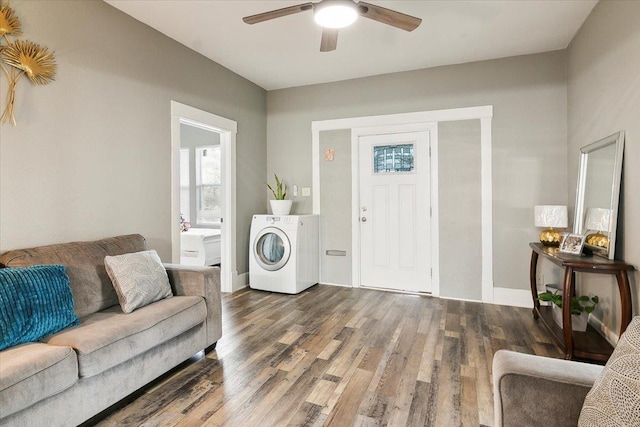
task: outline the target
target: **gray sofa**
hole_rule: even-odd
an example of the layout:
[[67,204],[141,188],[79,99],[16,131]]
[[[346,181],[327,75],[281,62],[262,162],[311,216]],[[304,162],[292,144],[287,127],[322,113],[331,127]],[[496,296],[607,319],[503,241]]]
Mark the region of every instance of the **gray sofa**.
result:
[[84,422],[202,350],[213,348],[221,335],[221,309],[219,269],[210,267],[188,267],[166,264],[166,268],[174,296],[158,301],[126,315],[121,311],[116,294],[104,266],[104,257],[147,250],[144,238],[139,235],[127,235],[90,242],[76,242],[7,252],[0,256],[0,267],[22,267],[40,264],[61,264],[66,266],[74,299],[74,311],[80,319],[80,324],[47,337],[40,342],[22,344],[0,351],[0,425],[23,426],[71,426]]

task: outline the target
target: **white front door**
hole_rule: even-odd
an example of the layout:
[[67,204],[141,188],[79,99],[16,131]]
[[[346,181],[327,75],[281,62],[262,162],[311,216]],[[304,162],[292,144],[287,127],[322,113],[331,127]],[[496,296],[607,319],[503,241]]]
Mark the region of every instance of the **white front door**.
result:
[[416,292],[431,292],[431,274],[430,189],[430,140],[428,131],[420,131],[359,137],[359,168],[360,266],[360,286],[373,287]]

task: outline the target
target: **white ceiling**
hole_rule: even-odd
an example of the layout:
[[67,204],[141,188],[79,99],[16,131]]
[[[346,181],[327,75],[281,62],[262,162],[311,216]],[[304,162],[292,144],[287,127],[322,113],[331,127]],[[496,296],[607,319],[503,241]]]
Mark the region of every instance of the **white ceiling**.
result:
[[598,0],[480,0],[412,1],[392,0],[368,2],[422,18],[422,25],[412,32],[407,32],[361,17],[350,28],[340,30],[337,51],[323,53],[319,52],[321,28],[314,23],[312,11],[308,11],[253,25],[244,24],[241,17],[306,2],[273,0],[105,0],[106,2],[262,87],[269,90],[411,70],[562,49],[566,48],[595,5]]

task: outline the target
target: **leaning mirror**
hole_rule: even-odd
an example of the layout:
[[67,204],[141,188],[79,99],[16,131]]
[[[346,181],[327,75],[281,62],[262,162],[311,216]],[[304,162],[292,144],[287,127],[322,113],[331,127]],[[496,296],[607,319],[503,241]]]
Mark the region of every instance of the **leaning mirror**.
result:
[[579,173],[577,187],[574,226],[574,234],[586,234],[585,246],[596,254],[614,259],[622,166],[624,143],[624,130],[581,148]]

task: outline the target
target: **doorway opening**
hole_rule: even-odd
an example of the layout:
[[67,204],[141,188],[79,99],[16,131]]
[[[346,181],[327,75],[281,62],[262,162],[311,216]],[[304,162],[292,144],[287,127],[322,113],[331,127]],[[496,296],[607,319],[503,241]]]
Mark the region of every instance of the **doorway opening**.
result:
[[171,213],[172,259],[172,263],[191,265],[221,265],[221,291],[230,293],[235,289],[234,280],[237,275],[235,245],[236,236],[235,223],[235,141],[237,130],[237,123],[224,118],[171,100],[172,162]]
[[186,123],[180,123],[180,264],[186,265],[205,266],[220,265],[221,261],[222,187],[220,134],[210,129],[201,127]]
[[[474,291],[479,289],[482,302],[494,302],[493,268],[492,155],[491,149],[493,106],[484,106],[372,116],[356,117],[312,122],[313,213],[321,216],[320,282],[344,286],[361,287],[361,216],[359,165],[357,160],[359,155],[360,136],[387,134],[428,130],[431,144],[431,187],[430,236],[430,283],[432,296],[441,296],[440,224],[439,211],[440,202],[438,176],[439,155],[438,150],[439,126],[449,122],[478,121],[477,132],[473,134],[475,158],[479,160],[477,170],[477,215],[479,226],[477,249],[480,281],[474,280]],[[343,185],[351,179],[351,190],[343,192],[349,197],[334,202],[336,197],[327,197],[338,192],[330,191],[338,185]],[[351,199],[351,211],[336,211],[333,206],[342,206]],[[448,256],[442,263],[449,273],[455,262]],[[330,170],[341,180],[325,180]],[[333,156],[338,151],[336,147],[340,148],[341,156]],[[452,198],[445,193],[445,202]],[[332,255],[341,251],[341,257]],[[329,161],[328,151],[332,154]],[[349,143],[352,149],[348,153]],[[456,246],[452,243],[448,248]],[[333,249],[348,249],[339,251]]]

